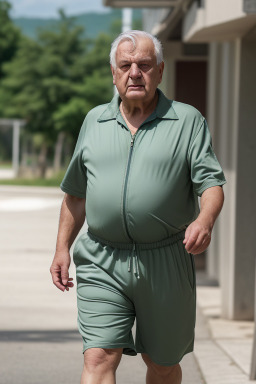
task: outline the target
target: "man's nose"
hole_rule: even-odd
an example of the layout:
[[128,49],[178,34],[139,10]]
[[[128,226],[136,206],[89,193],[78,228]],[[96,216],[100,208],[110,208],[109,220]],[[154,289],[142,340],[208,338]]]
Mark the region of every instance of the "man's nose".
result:
[[139,78],[141,77],[141,73],[140,69],[136,63],[132,63],[130,69],[130,77],[133,78]]

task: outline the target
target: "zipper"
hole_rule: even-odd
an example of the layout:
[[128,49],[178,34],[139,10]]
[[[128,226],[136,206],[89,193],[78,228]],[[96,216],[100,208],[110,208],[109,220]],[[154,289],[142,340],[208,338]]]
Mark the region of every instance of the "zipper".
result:
[[127,185],[129,172],[130,168],[131,158],[133,150],[134,142],[138,129],[134,135],[133,135],[131,139],[129,155],[128,160],[127,168],[126,172],[124,188],[123,201],[123,211],[124,221],[125,225],[126,233],[130,240],[134,243],[134,242],[131,235],[130,234],[128,228],[125,211],[126,199]]
[[131,257],[134,257],[135,259],[133,266],[133,272],[137,274],[137,278],[140,279],[139,269],[138,265],[138,261],[136,251],[136,244],[134,240],[129,232],[126,216],[125,209],[126,204],[127,186],[131,160],[133,149],[135,138],[139,129],[138,129],[134,135],[132,136],[130,144],[130,148],[129,152],[128,161],[125,178],[124,188],[123,199],[123,213],[124,221],[127,237],[131,240],[133,244],[132,255],[129,259],[128,270],[130,273],[131,265]]

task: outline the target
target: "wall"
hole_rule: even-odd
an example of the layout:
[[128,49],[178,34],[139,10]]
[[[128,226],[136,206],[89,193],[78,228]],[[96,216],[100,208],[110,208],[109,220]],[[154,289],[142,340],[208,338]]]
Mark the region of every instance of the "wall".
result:
[[224,187],[225,195],[225,202],[224,207],[214,229],[214,240],[209,249],[208,270],[210,275],[217,277],[219,272],[219,279],[222,290],[222,316],[229,319],[244,320],[253,319],[254,315],[255,248],[254,242],[256,223],[256,174],[255,170],[256,158],[256,136],[255,123],[256,119],[255,94],[256,76],[255,72],[256,62],[255,41],[250,34],[246,38],[222,43],[213,43],[210,48],[208,102],[209,124],[213,130],[213,140],[216,153],[224,170],[227,182]]

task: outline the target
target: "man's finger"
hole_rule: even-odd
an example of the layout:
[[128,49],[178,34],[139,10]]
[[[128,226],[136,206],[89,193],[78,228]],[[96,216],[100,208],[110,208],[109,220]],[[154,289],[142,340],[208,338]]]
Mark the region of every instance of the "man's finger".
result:
[[194,254],[192,255],[198,255],[199,253],[203,253],[208,247],[211,241],[212,240],[208,238],[208,240],[203,243],[201,247],[199,247],[195,250],[192,252],[190,252]]
[[192,244],[191,245],[190,249],[189,247],[189,252],[192,253],[196,251],[199,247],[201,247],[204,240],[204,234],[200,233],[199,233],[197,238],[195,242]]
[[67,284],[69,277],[68,268],[65,266],[61,266],[61,278],[63,285],[67,286],[65,285]]
[[60,275],[60,271],[55,271],[51,272],[52,276],[52,280],[54,285],[59,289],[63,291],[65,290],[65,286],[62,284]]
[[54,283],[56,287],[62,291],[65,291],[65,286],[61,283],[59,281]]
[[185,247],[188,252],[190,252],[190,251],[196,242],[199,234],[198,232],[193,231],[190,235],[186,243]]
[[188,227],[187,228],[185,232],[185,237],[183,241],[183,244],[186,244],[190,235],[191,230],[190,226]]
[[211,241],[211,238],[207,236],[208,237],[204,239],[204,240],[200,246],[192,250],[194,251],[190,253],[196,254],[199,254],[205,251],[209,245]]

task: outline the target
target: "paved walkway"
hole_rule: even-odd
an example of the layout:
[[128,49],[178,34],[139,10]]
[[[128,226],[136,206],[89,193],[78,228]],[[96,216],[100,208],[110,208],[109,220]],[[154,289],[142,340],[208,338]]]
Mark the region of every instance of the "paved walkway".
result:
[[198,313],[197,326],[197,335],[194,353],[202,373],[204,379],[207,384],[243,384],[256,383],[256,380],[250,381],[249,377],[251,365],[251,360],[254,330],[254,322],[250,321],[233,321],[220,318],[220,287],[197,286],[197,292]]
[[[83,363],[82,342],[76,326],[76,296],[75,287],[68,292],[62,293],[52,285],[49,269],[52,259],[55,246],[62,192],[57,188],[9,187],[0,186],[0,231],[1,235],[0,250],[1,257],[0,304],[2,309],[0,320],[0,352],[1,356],[0,379],[1,384],[13,384],[17,382],[24,384],[34,384],[79,383]],[[238,384],[254,383],[248,379],[253,332],[253,322],[228,322],[219,318],[220,295],[218,287],[202,286],[203,278],[198,272],[198,284],[197,291],[198,299],[195,352],[187,355],[182,359],[183,377],[183,384]],[[145,382],[146,369],[139,353],[136,357],[123,356],[117,371],[117,384],[141,384]],[[73,262],[70,268],[70,275],[75,278],[75,270]]]
[[15,177],[15,173],[13,169],[8,169],[10,168],[4,169],[5,168],[0,168],[0,179],[13,179]]

